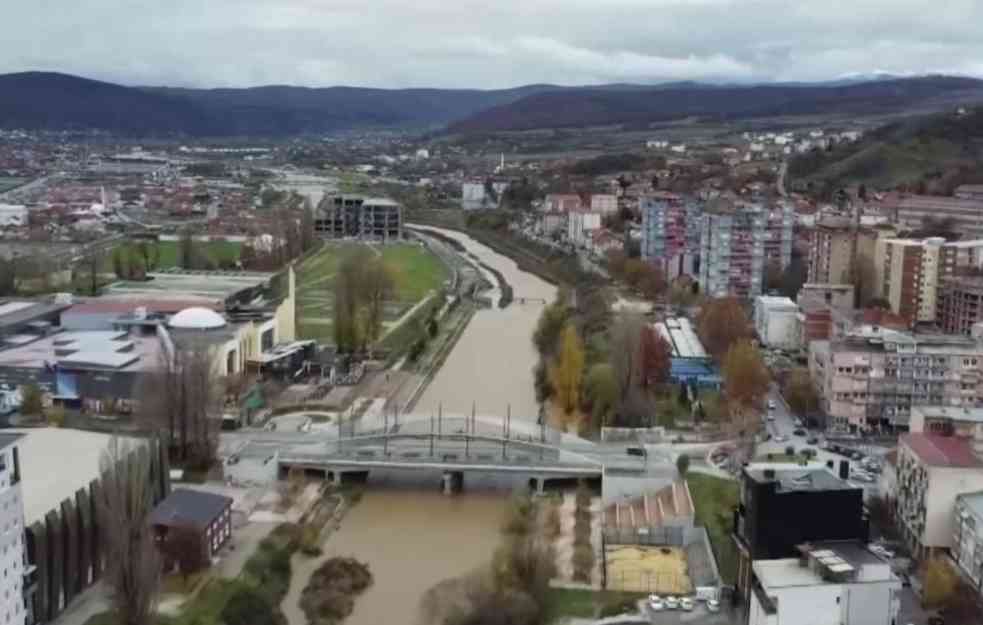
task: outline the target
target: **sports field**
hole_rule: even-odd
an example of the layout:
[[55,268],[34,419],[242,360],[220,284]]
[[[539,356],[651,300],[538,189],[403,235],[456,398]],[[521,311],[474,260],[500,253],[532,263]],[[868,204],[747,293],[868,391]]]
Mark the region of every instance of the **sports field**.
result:
[[[218,241],[200,242],[195,243],[196,250],[204,255],[210,268],[218,269],[234,267],[240,256],[242,244],[238,242],[219,240]],[[163,269],[179,267],[179,241],[160,241],[153,244],[157,249],[158,258],[157,269]],[[129,254],[139,255],[135,242],[124,244]],[[105,271],[112,271],[112,253],[106,256]]]
[[297,313],[298,333],[301,338],[333,343],[333,287],[336,274],[343,258],[359,247],[367,247],[380,256],[392,274],[395,282],[395,299],[386,305],[385,324],[392,324],[430,293],[439,290],[450,277],[448,269],[438,258],[425,248],[415,243],[401,243],[385,245],[354,243],[328,243],[321,251],[304,261],[297,269]]

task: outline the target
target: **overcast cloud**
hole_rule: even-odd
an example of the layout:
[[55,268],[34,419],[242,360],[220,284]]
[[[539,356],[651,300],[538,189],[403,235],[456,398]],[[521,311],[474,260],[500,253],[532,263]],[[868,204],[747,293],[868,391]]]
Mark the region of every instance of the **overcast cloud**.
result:
[[543,82],[570,85],[691,79],[709,81],[824,80],[875,72],[904,74],[945,73],[983,76],[983,0],[584,0],[33,0],[18,2],[5,2],[0,30],[0,72],[35,70],[59,71],[127,84],[205,87],[271,85],[410,87],[422,86],[496,88]]

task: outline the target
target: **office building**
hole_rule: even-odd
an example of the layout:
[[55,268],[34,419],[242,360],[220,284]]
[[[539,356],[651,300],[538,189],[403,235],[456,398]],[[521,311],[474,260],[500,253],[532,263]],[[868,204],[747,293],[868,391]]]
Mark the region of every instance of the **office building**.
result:
[[896,469],[897,479],[894,498],[896,520],[903,539],[915,558],[924,558],[939,550],[948,550],[954,547],[954,529],[953,516],[957,495],[983,490],[983,465],[978,450],[982,439],[938,433],[914,432],[899,437],[898,456]]
[[746,597],[751,585],[752,562],[797,557],[800,544],[818,541],[848,541],[867,542],[868,526],[863,510],[863,489],[847,482],[848,468],[844,460],[837,476],[829,466],[815,463],[805,466],[794,464],[751,464],[743,467],[740,479],[740,502],[734,513],[733,535],[739,552],[737,586]]
[[766,347],[782,349],[796,349],[799,345],[799,336],[798,321],[799,309],[795,302],[786,297],[766,296],[757,296],[754,301],[754,320],[756,332],[761,343]]
[[707,296],[718,297],[731,295],[746,298],[752,298],[762,293],[765,265],[772,261],[784,269],[791,260],[794,214],[791,204],[783,202],[771,210],[756,203],[747,204],[724,201],[709,202],[702,217],[699,268],[701,289]]
[[905,318],[912,324],[936,322],[940,306],[940,289],[945,279],[957,275],[961,270],[983,267],[983,240],[948,242],[938,236],[922,240],[910,239],[881,239],[876,243],[875,264],[875,283],[880,287],[879,295],[886,299],[892,312]]
[[902,581],[892,572],[890,563],[867,549],[865,545],[852,542],[817,542],[801,545],[799,557],[754,561],[752,587],[748,607],[748,625],[813,625],[820,623],[843,625],[898,625]]
[[917,334],[862,324],[841,337],[827,341],[814,341],[810,344],[809,369],[820,392],[831,429],[854,432],[907,430],[912,409],[917,406],[933,405],[971,408],[983,405],[983,377],[980,366],[983,360],[983,327],[977,336],[970,337],[935,334]]
[[384,242],[402,239],[403,214],[401,205],[391,199],[383,198],[368,198],[361,196],[339,195],[325,198],[319,205],[315,213],[315,232],[322,237],[332,239],[354,238]]

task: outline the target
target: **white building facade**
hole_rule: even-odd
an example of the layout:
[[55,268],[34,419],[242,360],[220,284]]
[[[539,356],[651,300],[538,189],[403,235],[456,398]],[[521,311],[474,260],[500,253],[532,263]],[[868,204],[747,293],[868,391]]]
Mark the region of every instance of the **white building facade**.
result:
[[791,299],[785,297],[759,296],[755,298],[754,319],[757,334],[763,345],[771,348],[788,349],[794,349],[799,346],[798,307]]
[[983,594],[983,545],[983,492],[960,494],[956,499],[953,520],[953,546],[950,553],[952,558],[977,592]]
[[0,568],[2,572],[0,583],[0,625],[24,625],[27,621],[27,611],[24,593],[24,581],[27,573],[24,522],[24,508],[20,482],[19,461],[16,444],[21,435],[5,435],[0,435]]

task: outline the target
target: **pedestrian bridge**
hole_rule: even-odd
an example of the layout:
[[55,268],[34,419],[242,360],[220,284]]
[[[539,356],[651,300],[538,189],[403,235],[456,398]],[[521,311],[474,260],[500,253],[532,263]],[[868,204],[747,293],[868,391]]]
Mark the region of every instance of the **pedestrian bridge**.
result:
[[337,483],[349,476],[365,477],[372,470],[443,471],[445,492],[461,489],[464,473],[518,474],[528,477],[531,485],[540,492],[549,480],[589,479],[600,480],[603,476],[604,464],[580,454],[550,445],[487,435],[465,434],[388,433],[342,439],[325,445],[323,450],[284,450],[277,456],[278,467],[281,477],[294,468],[310,473],[321,474]]

